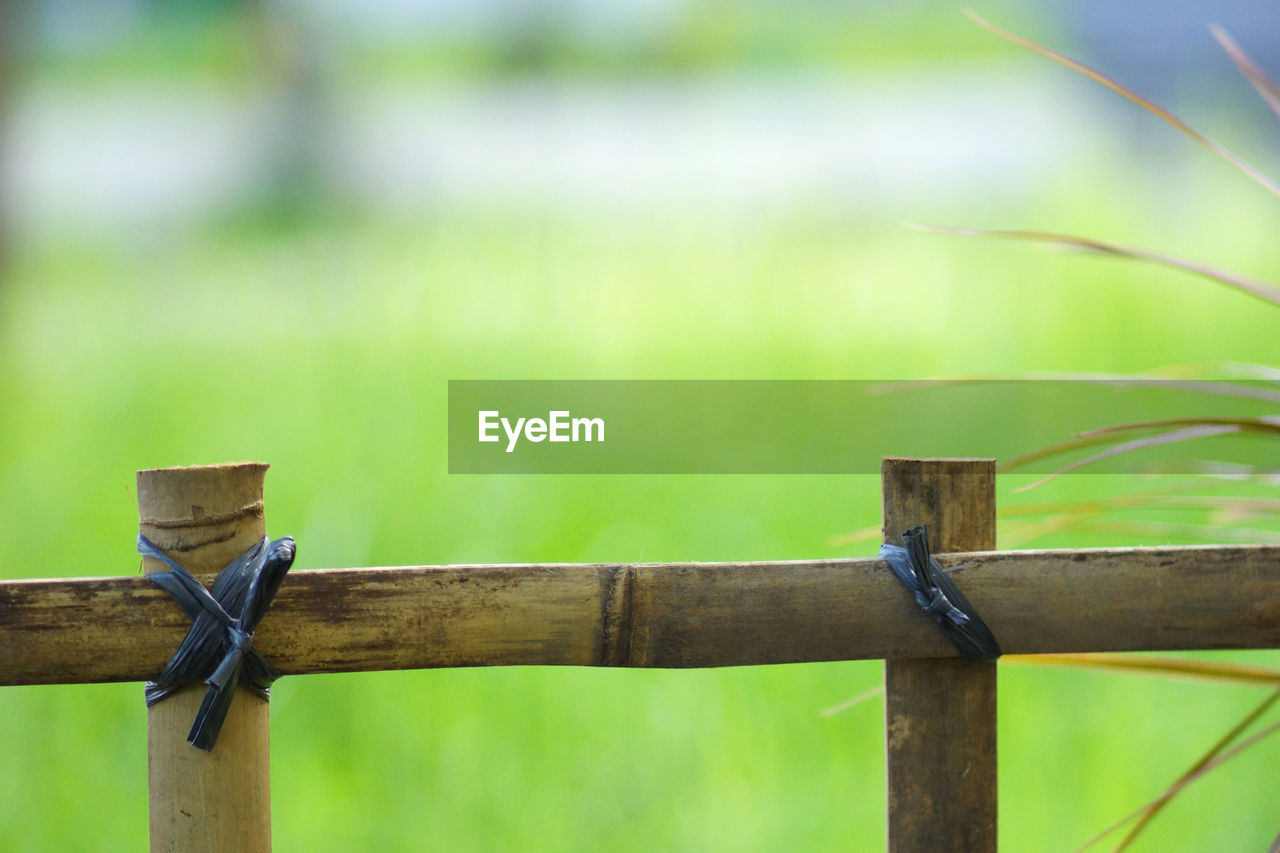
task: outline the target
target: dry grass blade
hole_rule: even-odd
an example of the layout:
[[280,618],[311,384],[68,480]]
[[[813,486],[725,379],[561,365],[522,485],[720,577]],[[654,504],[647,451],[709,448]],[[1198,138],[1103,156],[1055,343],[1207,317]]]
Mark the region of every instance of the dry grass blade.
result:
[[1249,57],[1224,29],[1216,25],[1211,28],[1213,34],[1238,69],[1275,113],[1280,117],[1280,89]]
[[836,547],[870,541],[880,540],[882,534],[882,528],[878,525],[873,527],[866,527],[834,536],[828,540],[829,546]]
[[[1093,654],[1033,655],[1008,655],[1001,660],[1006,663],[1018,663],[1054,667],[1078,667],[1143,673],[1187,679],[1221,681],[1242,685],[1274,687],[1280,684],[1280,669],[1239,664],[1167,657],[1149,658],[1097,653]],[[1110,826],[1084,844],[1079,850],[1085,850],[1131,821],[1139,820],[1115,850],[1123,850],[1176,794],[1193,780],[1269,734],[1271,730],[1265,730],[1226,755],[1219,755],[1280,698],[1280,690],[1275,690],[1219,740],[1160,796]]]
[[[1241,431],[1239,426],[1225,426],[1198,426],[1178,429],[1120,443],[1065,466],[1028,485],[1014,490],[1020,493],[1038,487],[1071,471],[1117,455],[1157,446]],[[1064,443],[1045,450],[1065,450],[1105,441],[1111,436],[1108,434],[1083,435],[1074,442]],[[1001,465],[997,470],[1004,471],[1023,463],[1034,453]],[[1038,452],[1045,456],[1050,454]]]
[[884,685],[880,684],[866,690],[856,696],[820,711],[818,716],[826,718],[851,709],[879,695],[883,695],[885,691]]
[[[1063,453],[1099,444],[1104,444],[1111,440],[1111,436],[1093,436],[1086,438],[1076,437],[1067,441],[1041,448],[999,463],[997,469],[998,473],[1005,473],[1043,459]],[[1025,491],[1040,483],[1038,482],[1028,486],[1021,487],[1014,492]]]
[[1208,478],[1231,481],[1248,481],[1267,486],[1280,486],[1280,469],[1239,463],[1231,463],[1218,460],[1201,460],[1193,465],[1193,473]]
[[1234,362],[1218,362],[1218,367],[1224,372],[1232,376],[1274,383],[1280,383],[1280,368],[1268,365]]
[[[1002,523],[999,539],[1003,548],[1017,548],[1028,542],[1070,527],[1089,526],[1094,529],[1127,534],[1170,536],[1208,540],[1216,537],[1248,542],[1275,541],[1278,534],[1269,530],[1227,528],[1222,525],[1239,523],[1261,516],[1280,516],[1280,499],[1198,495],[1178,495],[1144,493],[1073,502],[1033,503],[1000,507],[996,513]],[[1147,510],[1153,507],[1178,510],[1210,510],[1219,521],[1212,526],[1091,520],[1108,512],[1131,510]],[[883,532],[878,525],[849,531],[832,537],[827,542],[832,548],[880,540]]]
[[1004,472],[1047,457],[1109,441],[1118,433],[1139,430],[1174,427],[1178,428],[1111,446],[1105,450],[1070,464],[1029,485],[1015,490],[1019,492],[1029,490],[1070,471],[1116,455],[1150,447],[1241,431],[1280,435],[1280,419],[1273,417],[1243,418],[1213,417],[1190,417],[1152,420],[1119,424],[1081,432],[1072,440],[1036,450],[1005,462],[998,467],[998,471]]
[[1153,428],[1199,426],[1231,426],[1243,431],[1280,434],[1280,417],[1233,418],[1229,417],[1186,417],[1129,422],[1079,432],[1079,437],[1084,438],[1104,437],[1123,432]]
[[1238,755],[1280,729],[1280,722],[1271,724],[1234,747],[1227,749],[1229,744],[1268,710],[1280,697],[1280,690],[1272,693],[1221,738],[1189,769],[1159,796],[1125,816],[1083,844],[1077,852],[1086,850],[1117,830],[1135,819],[1139,821],[1113,851],[1122,851],[1128,847],[1142,830],[1175,795],[1192,782]]
[[1040,520],[1019,525],[1012,529],[1002,528],[999,533],[999,540],[1003,548],[1007,549],[1018,548],[1029,542],[1079,524],[1083,516],[1065,513],[1051,516]]
[[1008,518],[1057,514],[1096,514],[1117,509],[1147,509],[1155,505],[1171,509],[1206,509],[1231,512],[1246,516],[1265,514],[1280,514],[1280,499],[1225,496],[1140,494],[1116,496],[1076,502],[1060,502],[1025,504],[1001,507],[997,512],[999,518]]
[[1146,262],[1191,273],[1220,283],[1280,306],[1280,288],[1272,283],[1196,262],[1125,245],[1067,234],[1026,230],[976,229],[935,226],[905,223],[910,227],[925,231],[963,236],[993,237],[1045,243]]
[[[1280,499],[1218,495],[1174,494],[1146,492],[1081,501],[1032,503],[999,506],[997,516],[1001,522],[999,540],[1003,548],[1018,548],[1029,542],[1071,527],[1087,526],[1091,529],[1142,535],[1172,536],[1208,540],[1218,538],[1249,542],[1274,541],[1277,537],[1276,531],[1224,527],[1262,516],[1280,517]],[[1092,521],[1106,513],[1129,510],[1146,511],[1154,507],[1170,510],[1194,510],[1211,511],[1216,522],[1208,526],[1180,524],[1142,525],[1136,521],[1128,530],[1123,527],[1124,522]],[[828,541],[833,548],[881,539],[882,531],[878,525],[861,528],[831,537]],[[1200,482],[1190,482],[1182,488],[1199,488]]]
[[991,32],[1014,43],[1034,51],[1091,79],[1154,114],[1211,151],[1275,195],[1280,196],[1280,188],[1264,175],[1219,144],[1200,133],[1167,111],[1093,69],[1041,45],[994,26],[971,11],[966,10],[966,14],[979,25]]
[[1280,723],[1273,723],[1230,750],[1224,748],[1246,729],[1280,697],[1280,690],[1266,699],[1225,735],[1198,761],[1159,797],[1145,806],[1137,822],[1121,842],[1114,848],[1113,853],[1120,853],[1131,845],[1142,831],[1174,797],[1189,784],[1252,746],[1257,744],[1280,728]]
[[[1035,540],[1068,528],[1132,536],[1154,536],[1165,540],[1176,538],[1207,542],[1241,542],[1245,543],[1280,542],[1280,534],[1271,529],[1229,527],[1261,516],[1280,517],[1280,500],[1261,498],[1237,498],[1224,496],[1170,495],[1142,494],[1075,502],[1028,504],[1003,508],[996,513],[1001,520],[1000,541],[1003,548],[1019,548]],[[1148,522],[1101,518],[1105,513],[1130,510],[1144,511],[1154,507],[1176,510],[1210,510],[1213,514],[1208,525],[1161,522]],[[1029,519],[1033,520],[1009,523],[1007,519]]]
[[1029,524],[1010,532],[1001,533],[1006,547],[1017,547],[1041,537],[1070,527],[1080,532],[1137,537],[1156,538],[1165,544],[1177,539],[1199,543],[1280,544],[1280,532],[1267,529],[1230,527],[1214,524],[1203,525],[1198,524],[1101,519],[1083,515],[1063,514],[1052,516],[1040,525]]
[[1201,543],[1280,544],[1280,533],[1273,530],[1162,522],[1128,521],[1086,518],[1081,520],[1079,525],[1093,532],[1129,536],[1153,537],[1167,542],[1173,539],[1182,539]]
[[[1072,463],[1018,491],[1033,488],[1070,471],[1122,453],[1204,437],[1246,431],[1280,434],[1280,418],[1179,418],[1117,425],[1079,433],[1074,440],[1034,452],[1000,466],[1003,471],[1071,450],[1086,448],[1136,430],[1161,430],[1156,434],[1123,441]],[[1070,235],[1022,230],[992,231],[932,228],[947,233],[1027,240],[1147,262],[1202,276],[1280,306],[1280,286],[1206,265],[1127,246]],[[1135,822],[1114,850],[1125,851],[1160,812],[1184,787],[1280,729],[1280,722],[1273,723],[1234,746],[1230,746],[1280,699],[1280,689],[1274,691],[1229,731],[1157,798],[1117,822],[1079,848],[1084,851],[1120,828]],[[1085,666],[1274,686],[1280,683],[1280,670],[1174,659],[1129,659],[1106,655],[1072,655],[1066,656],[1011,658],[1016,661],[1056,666]],[[1274,195],[1280,196],[1280,188],[1255,168],[1164,109],[1095,70],[1054,51],[996,27],[966,9],[970,18],[991,32],[1078,72],[1158,117],[1227,162]],[[1213,33],[1238,69],[1280,117],[1280,90],[1225,31],[1215,26]],[[1048,505],[1038,508],[1053,513],[1038,529],[1060,528],[1077,522],[1096,523],[1095,517],[1107,509],[1128,506],[1113,501],[1108,505],[1096,501],[1079,508]],[[1129,529],[1165,534],[1223,534],[1219,529],[1188,525],[1125,522]],[[1212,507],[1219,519],[1237,519],[1267,511],[1271,508],[1203,504],[1195,508]],[[1232,536],[1275,538],[1274,532],[1230,530]],[[1278,375],[1272,367],[1260,368],[1261,377],[1274,382]],[[1034,523],[1021,528],[1023,533],[1037,529]],[[1271,847],[1280,851],[1280,835]],[[1025,508],[1024,516],[1037,508]]]
[[[1138,375],[1172,379],[1184,379],[1196,381],[1219,381],[1223,379],[1245,379],[1272,384],[1280,382],[1280,370],[1273,366],[1231,361],[1219,361],[1208,364],[1198,363],[1169,364],[1143,372]],[[1211,379],[1205,375],[1207,371],[1216,374]]]
[[[1275,383],[1276,379],[1256,372],[1239,378],[1251,381],[1238,381],[1172,377],[1149,374],[1101,374],[1058,372],[1028,372],[1022,378],[1032,380],[1061,381],[1094,384],[1124,388],[1160,388],[1199,394],[1224,396],[1280,403],[1280,393],[1268,387],[1257,387],[1261,383]],[[1241,369],[1249,366],[1240,364]],[[1280,288],[1275,289],[1280,295]]]
[[[1237,371],[1238,376],[1251,382],[1174,377],[1162,375],[1167,369],[1152,373],[1121,374],[1054,371],[1030,371],[1012,375],[990,374],[960,374],[948,377],[877,382],[864,386],[867,394],[894,394],[970,385],[988,385],[1007,381],[1024,382],[1028,381],[1067,382],[1123,388],[1159,388],[1202,394],[1226,396],[1280,403],[1280,393],[1269,388],[1257,387],[1259,383],[1280,383],[1280,370],[1260,366],[1229,363],[1222,368]],[[909,227],[931,231],[949,230],[907,223]],[[1180,368],[1190,375],[1193,367]]]
[[1280,688],[1280,669],[1243,664],[1168,657],[1139,657],[1131,655],[1098,653],[1031,655],[1006,655],[1000,659],[1004,663],[1027,664],[1036,666],[1082,668],[1126,671],[1196,680],[1224,681],[1237,684]]

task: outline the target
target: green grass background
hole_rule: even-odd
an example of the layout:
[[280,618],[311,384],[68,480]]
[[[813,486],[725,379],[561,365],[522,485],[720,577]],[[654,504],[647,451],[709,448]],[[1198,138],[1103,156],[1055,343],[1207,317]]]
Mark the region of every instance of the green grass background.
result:
[[[257,458],[272,463],[266,494],[269,531],[299,538],[298,568],[462,562],[776,559],[871,554],[876,546],[833,547],[831,536],[879,522],[875,477],[448,477],[445,454],[446,380],[453,378],[905,378],[989,371],[1126,371],[1227,360],[1277,364],[1276,310],[1204,282],[1112,261],[914,233],[875,213],[818,209],[577,215],[561,211],[473,207],[394,217],[338,211],[288,227],[230,221],[119,244],[87,239],[23,243],[12,258],[0,295],[0,577],[115,575],[136,572],[134,469]],[[272,703],[273,820],[277,850],[650,851],[876,850],[884,845],[882,723],[878,700],[828,718],[818,712],[879,682],[878,661],[678,672],[519,668],[296,677],[277,682]],[[1004,666],[1000,678],[1001,839],[1005,850],[1067,850],[1157,793],[1262,696],[1247,688]],[[140,684],[5,688],[0,695],[0,850],[142,849],[146,842],[145,715]],[[1275,277],[1273,207],[1222,166],[1201,164],[1153,181],[1121,159],[1055,178],[1032,200],[951,199],[937,214],[960,224],[1056,228],[1114,237]],[[1150,828],[1141,850],[1264,849],[1280,828],[1275,792],[1276,745],[1266,744],[1193,787]],[[1002,482],[1001,502],[1092,497],[1130,489],[1130,479],[1078,475],[1023,497]],[[1152,540],[1061,533],[1036,545],[1153,544]],[[1239,654],[1234,658],[1275,662],[1274,654]]]

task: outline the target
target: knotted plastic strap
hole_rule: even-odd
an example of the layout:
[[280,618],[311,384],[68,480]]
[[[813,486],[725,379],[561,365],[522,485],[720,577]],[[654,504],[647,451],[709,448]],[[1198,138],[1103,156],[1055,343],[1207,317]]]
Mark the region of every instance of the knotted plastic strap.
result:
[[191,684],[202,681],[209,686],[187,739],[200,749],[211,752],[237,687],[241,683],[265,700],[269,698],[269,686],[280,674],[253,646],[253,634],[295,558],[295,543],[291,536],[269,541],[266,537],[250,547],[219,573],[210,592],[189,572],[140,533],[136,549],[142,554],[165,562],[171,569],[145,575],[172,595],[193,623],[159,677],[146,685],[145,694],[148,707]]
[[927,614],[931,615],[963,656],[970,661],[991,661],[1003,654],[994,635],[944,569],[930,554],[927,528],[921,525],[905,532],[902,536],[905,547],[885,544],[879,549],[879,557],[886,560],[899,580],[913,592],[916,602]]

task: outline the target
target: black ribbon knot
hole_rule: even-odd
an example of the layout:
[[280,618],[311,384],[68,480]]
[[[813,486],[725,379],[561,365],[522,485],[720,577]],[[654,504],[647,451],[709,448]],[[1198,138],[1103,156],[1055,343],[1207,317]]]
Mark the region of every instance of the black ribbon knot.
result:
[[269,699],[269,685],[281,675],[253,646],[254,629],[265,614],[295,557],[295,542],[290,536],[271,541],[264,536],[220,572],[209,591],[187,570],[140,533],[136,548],[141,554],[163,561],[171,570],[151,573],[145,576],[170,593],[193,622],[184,639],[157,679],[146,684],[145,693],[148,708],[188,685],[203,681],[209,686],[187,739],[200,749],[211,752],[237,687],[240,683],[265,700]]
[[999,644],[988,627],[948,574],[930,553],[927,528],[921,524],[901,534],[905,547],[885,544],[879,549],[879,557],[886,560],[899,580],[913,592],[917,604],[936,621],[943,631],[965,658],[972,661],[992,661],[1002,654]]

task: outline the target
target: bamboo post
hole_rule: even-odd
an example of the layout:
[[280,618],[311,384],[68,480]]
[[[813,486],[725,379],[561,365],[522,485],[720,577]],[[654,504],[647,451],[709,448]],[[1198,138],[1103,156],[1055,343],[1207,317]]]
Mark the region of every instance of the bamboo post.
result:
[[[236,692],[213,753],[190,746],[186,738],[204,694],[204,685],[195,685],[148,708],[148,769],[150,844],[151,851],[270,851],[268,704],[245,689]],[[223,465],[142,470],[137,473],[140,531],[175,560],[197,575],[217,572],[266,534],[262,500],[266,463],[239,463]],[[168,568],[160,561],[146,558],[143,566],[148,573]]]
[[[886,716],[887,844],[889,851],[995,851],[997,845],[996,668],[994,663],[972,663],[959,658],[885,659]],[[936,552],[991,550],[995,545],[995,460],[884,458],[882,465],[882,510],[885,542],[899,543],[902,532],[921,522],[929,527],[931,546]],[[922,613],[916,613],[924,629],[937,630]],[[956,579],[963,590],[965,583],[962,571]]]

